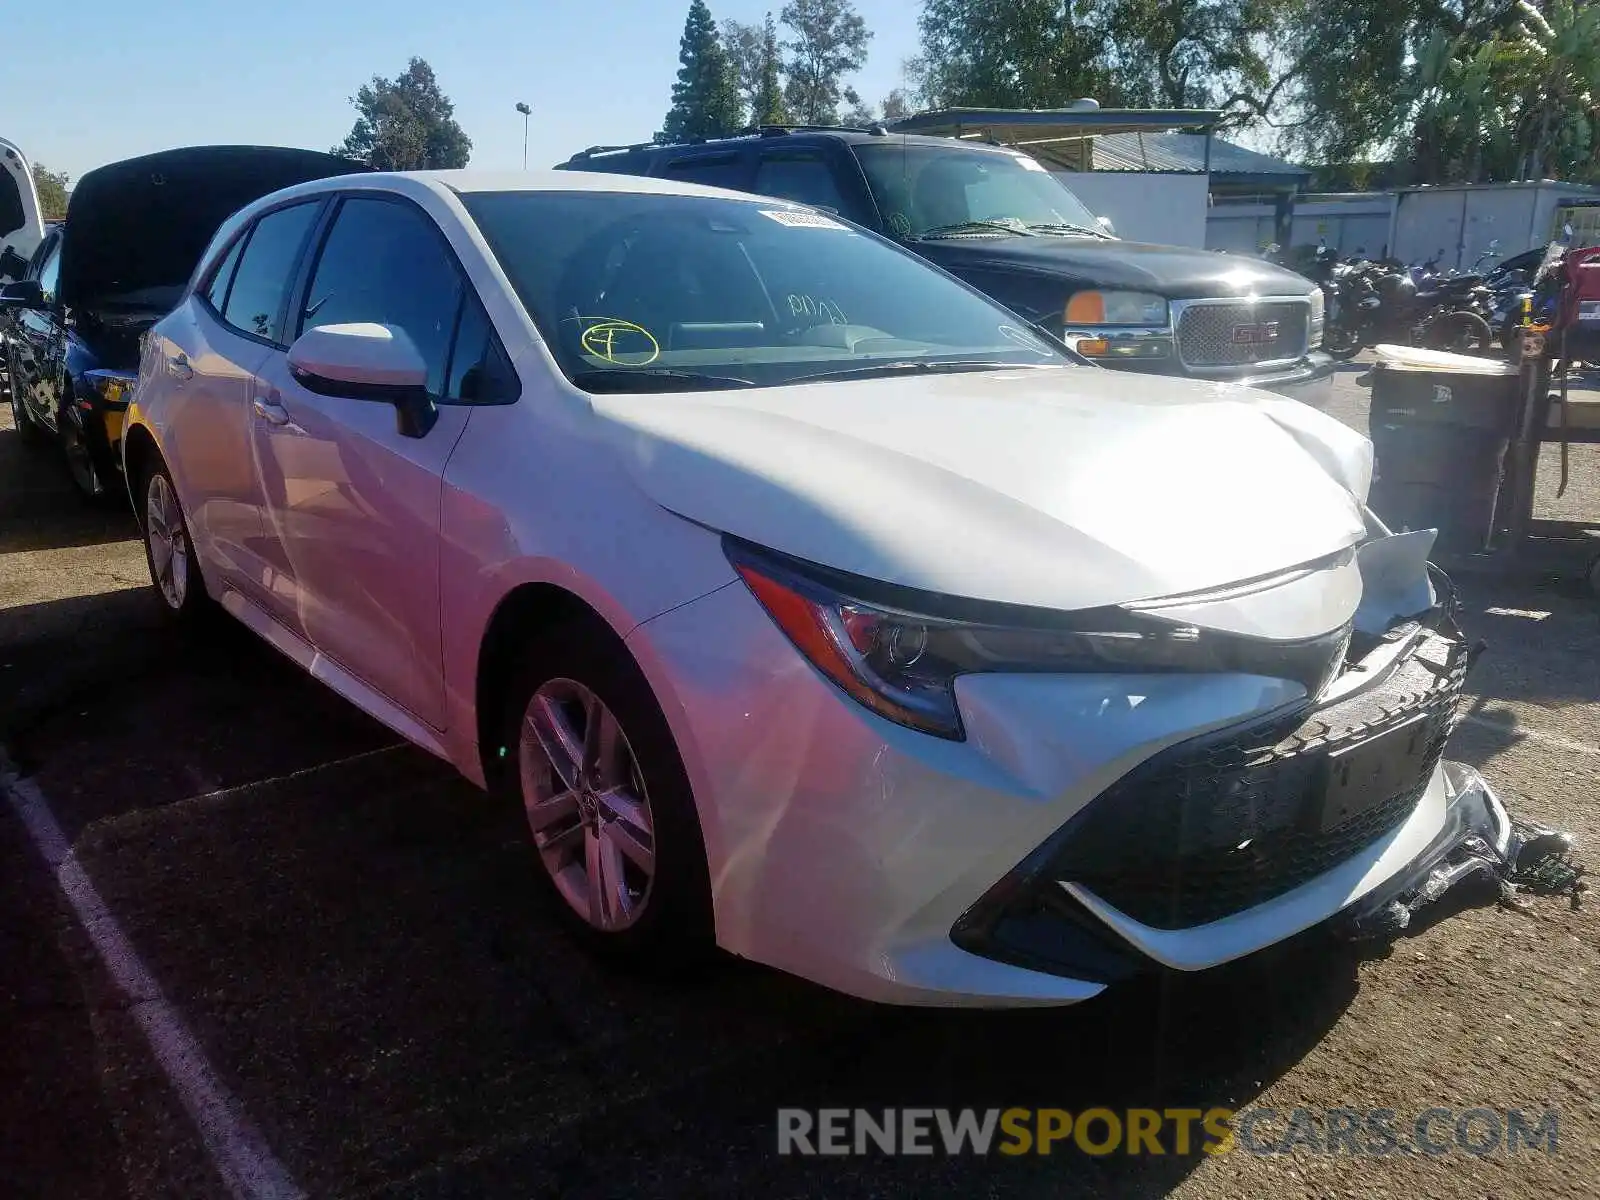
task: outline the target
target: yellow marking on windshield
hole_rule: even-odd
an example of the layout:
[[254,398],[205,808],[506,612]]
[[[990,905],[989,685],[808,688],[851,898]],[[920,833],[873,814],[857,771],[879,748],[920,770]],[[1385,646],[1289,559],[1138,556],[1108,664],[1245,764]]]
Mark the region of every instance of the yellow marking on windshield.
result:
[[647,329],[635,323],[615,318],[591,318],[595,322],[583,330],[580,341],[585,352],[606,362],[622,366],[640,367],[648,365],[660,357],[661,349],[658,341]]

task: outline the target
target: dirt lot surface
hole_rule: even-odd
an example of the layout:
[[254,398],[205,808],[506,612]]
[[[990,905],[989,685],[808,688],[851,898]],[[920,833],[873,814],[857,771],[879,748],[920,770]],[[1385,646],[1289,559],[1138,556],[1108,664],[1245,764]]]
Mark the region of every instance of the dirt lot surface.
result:
[[[964,1014],[874,1009],[732,962],[699,983],[668,985],[618,975],[577,954],[537,904],[520,815],[504,810],[304,677],[241,631],[184,642],[159,622],[129,515],[79,506],[51,457],[26,449],[0,417],[0,737],[30,796],[47,801],[71,855],[63,872],[47,868],[13,804],[0,804],[0,1194],[6,1197],[421,1196],[1076,1196],[1502,1198],[1600,1195],[1600,930],[1594,908],[1542,897],[1524,912],[1478,903],[1367,955],[1318,935],[1215,973],[1132,986],[1070,1011]],[[1480,767],[1515,808],[1594,840],[1600,833],[1600,604],[1567,582],[1486,577],[1464,581],[1470,631],[1488,641],[1453,755]],[[1261,1108],[1253,1140],[1269,1149],[1297,1108],[1393,1109],[1401,1142],[1429,1108],[1451,1110],[1432,1129],[1444,1153],[1254,1152],[1092,1156],[1062,1145],[1051,1156],[800,1159],[775,1154],[778,1107]],[[1557,1111],[1556,1148],[1472,1154],[1455,1144],[1455,1118],[1467,1109]],[[209,1089],[225,1097],[224,1116],[260,1138],[218,1157],[189,1110]],[[1565,510],[1600,516],[1600,460],[1580,450]],[[1340,377],[1335,412],[1363,429],[1366,395],[1352,366]],[[175,1070],[163,1014],[174,1015],[196,1051]],[[285,1174],[238,1174],[260,1150]],[[1470,1141],[1483,1147],[1490,1118],[1480,1113]]]

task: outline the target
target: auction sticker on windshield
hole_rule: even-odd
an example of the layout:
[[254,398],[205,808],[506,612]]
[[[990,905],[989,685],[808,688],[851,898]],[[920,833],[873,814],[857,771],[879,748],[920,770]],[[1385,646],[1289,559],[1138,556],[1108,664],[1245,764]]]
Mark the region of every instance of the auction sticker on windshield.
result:
[[820,213],[788,210],[758,210],[764,215],[785,226],[795,228],[815,228],[841,230],[848,229],[845,225]]

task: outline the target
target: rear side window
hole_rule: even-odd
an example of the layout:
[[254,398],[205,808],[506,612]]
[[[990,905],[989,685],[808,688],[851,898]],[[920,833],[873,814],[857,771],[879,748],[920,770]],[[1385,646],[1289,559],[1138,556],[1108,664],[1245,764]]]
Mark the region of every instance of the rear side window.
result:
[[272,212],[257,221],[237,262],[223,312],[224,320],[235,329],[277,344],[283,344],[282,310],[305,240],[320,209],[320,202],[307,202]]
[[741,191],[749,191],[749,172],[747,163],[740,155],[723,155],[685,158],[669,162],[661,172],[662,177],[692,183]]
[[823,157],[815,153],[791,152],[764,156],[757,172],[754,189],[758,194],[775,196],[842,213],[846,205],[836,183],[831,166]]
[[245,239],[240,237],[235,240],[219,265],[214,271],[210,281],[205,290],[205,295],[213,309],[220,314],[224,309],[228,291],[238,261],[244,246]]
[[444,396],[450,345],[463,293],[461,274],[431,218],[409,204],[353,197],[342,203],[313,270],[300,331],[331,324],[369,322],[397,327],[408,333],[428,366],[428,391],[435,397]]

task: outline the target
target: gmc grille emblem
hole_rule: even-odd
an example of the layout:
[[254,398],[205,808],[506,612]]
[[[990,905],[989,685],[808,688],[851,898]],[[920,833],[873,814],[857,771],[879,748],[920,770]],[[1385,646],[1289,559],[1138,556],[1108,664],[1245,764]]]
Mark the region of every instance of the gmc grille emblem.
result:
[[1234,325],[1232,329],[1232,339],[1235,344],[1245,344],[1252,345],[1269,343],[1277,340],[1280,335],[1280,322],[1266,322],[1264,323]]

